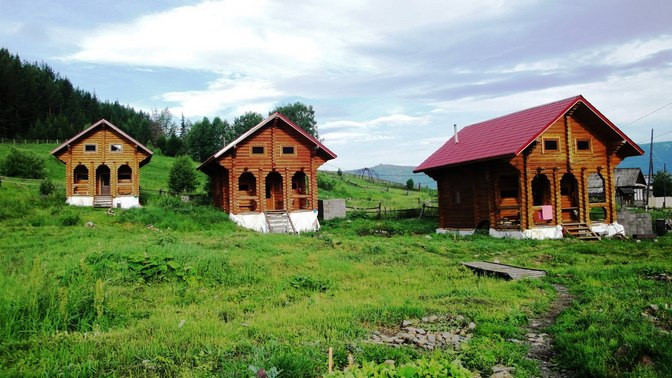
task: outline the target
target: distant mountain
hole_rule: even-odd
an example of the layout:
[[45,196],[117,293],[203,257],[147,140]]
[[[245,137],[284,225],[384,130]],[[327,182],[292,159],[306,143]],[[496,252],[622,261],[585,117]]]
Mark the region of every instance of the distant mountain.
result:
[[[369,167],[368,170],[370,170],[373,177],[394,182],[405,184],[409,178],[413,179],[416,186],[419,182],[423,187],[428,187],[436,190],[436,182],[431,178],[423,173],[415,174],[412,172],[415,166],[404,166],[385,164],[380,164],[373,167]],[[368,168],[360,168],[362,169],[351,170],[345,172],[356,174],[368,174],[365,170]]]
[[[667,165],[668,172],[672,171],[672,141],[660,142],[653,143],[653,153],[654,173],[662,169],[665,162]],[[649,144],[640,144],[640,146],[645,152],[643,156],[628,157],[617,167],[622,168],[640,168],[646,177],[648,172],[649,160]]]

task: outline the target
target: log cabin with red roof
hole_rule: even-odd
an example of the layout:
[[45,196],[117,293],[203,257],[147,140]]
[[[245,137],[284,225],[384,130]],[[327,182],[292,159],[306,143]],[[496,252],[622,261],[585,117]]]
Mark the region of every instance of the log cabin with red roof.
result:
[[214,154],[201,164],[198,169],[207,174],[211,179],[215,205],[230,214],[231,219],[241,226],[263,232],[290,232],[313,231],[319,228],[317,217],[317,169],[328,160],[336,158],[335,154],[314,137],[295,124],[282,114],[274,113]]
[[[644,154],[642,149],[622,132],[583,97],[579,95],[496,118],[464,127],[416,168],[413,172],[424,172],[437,181],[439,206],[439,231],[446,230],[470,232],[477,228],[490,229],[490,235],[537,238],[551,238],[569,234],[588,239],[596,237],[595,233],[610,234],[622,232],[622,226],[617,224],[614,169],[626,157]],[[602,188],[588,188],[590,182],[600,182]]]
[[132,208],[140,206],[139,196],[140,192],[139,182],[140,176],[140,167],[150,162],[153,152],[104,118],[88,128],[66,141],[51,152],[57,159],[66,165],[66,202],[71,205],[84,206]]

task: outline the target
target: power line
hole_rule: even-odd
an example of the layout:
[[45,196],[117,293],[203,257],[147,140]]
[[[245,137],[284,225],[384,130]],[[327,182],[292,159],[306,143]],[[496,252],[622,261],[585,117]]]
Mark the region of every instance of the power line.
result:
[[663,109],[668,106],[672,105],[672,102],[670,102],[666,104],[642,116],[634,120],[622,125],[621,128],[623,128],[629,125],[647,117]]

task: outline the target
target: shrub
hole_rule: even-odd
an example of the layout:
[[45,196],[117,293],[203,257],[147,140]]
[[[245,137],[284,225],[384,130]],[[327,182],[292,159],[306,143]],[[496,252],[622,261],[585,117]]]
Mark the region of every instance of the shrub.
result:
[[320,175],[318,175],[317,180],[317,184],[319,189],[326,190],[333,190],[335,186],[335,181],[331,178]]
[[80,223],[80,218],[79,214],[75,213],[64,213],[60,218],[61,224],[64,226],[74,226]]
[[39,189],[40,193],[44,196],[48,196],[52,194],[54,191],[55,187],[53,183],[47,178],[45,178],[40,184]]
[[0,164],[0,174],[7,176],[34,179],[40,179],[46,177],[44,159],[33,153],[21,151],[15,148],[11,148],[10,152]]
[[302,275],[296,275],[291,278],[289,283],[291,287],[298,289],[313,291],[326,292],[332,285],[327,281],[306,276]]
[[419,377],[470,377],[474,375],[468,370],[452,362],[448,359],[437,356],[430,357],[426,357],[397,366],[391,365],[385,363],[365,362],[361,365],[344,372],[338,371],[325,377],[351,377],[356,378],[363,377],[402,377],[406,378]]
[[197,179],[195,171],[192,164],[192,160],[188,157],[184,156],[176,159],[169,173],[168,185],[171,191],[178,193],[184,193],[194,191],[197,185]]

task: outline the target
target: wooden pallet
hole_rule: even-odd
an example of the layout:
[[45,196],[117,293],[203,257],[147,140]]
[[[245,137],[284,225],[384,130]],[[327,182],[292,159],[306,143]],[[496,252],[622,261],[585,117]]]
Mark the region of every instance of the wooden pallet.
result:
[[463,262],[462,264],[478,274],[491,275],[513,280],[524,278],[538,278],[546,276],[547,272],[543,270],[525,268],[504,264],[479,261],[472,262]]
[[597,234],[593,232],[587,224],[583,223],[569,223],[565,224],[562,224],[563,232],[565,235],[569,235],[581,240],[600,240],[600,238]]

